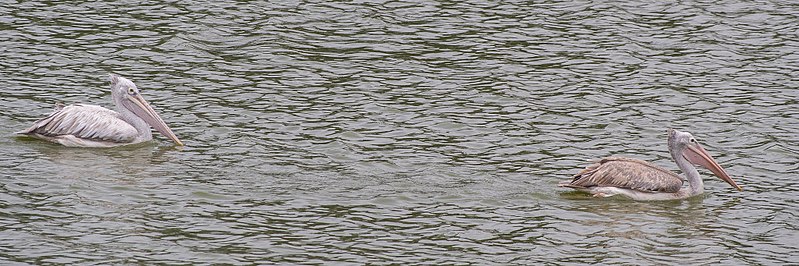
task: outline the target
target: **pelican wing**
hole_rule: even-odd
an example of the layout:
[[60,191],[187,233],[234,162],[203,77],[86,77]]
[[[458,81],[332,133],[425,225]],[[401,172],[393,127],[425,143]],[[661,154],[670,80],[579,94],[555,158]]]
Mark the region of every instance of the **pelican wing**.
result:
[[37,134],[52,137],[66,135],[72,135],[81,139],[86,139],[107,141],[114,142],[130,142],[134,140],[138,132],[134,127],[118,117],[120,115],[116,112],[99,106],[91,105],[76,104],[62,107],[57,107],[55,112],[44,118],[36,122],[29,128],[17,133],[26,134]]
[[649,192],[677,192],[683,186],[683,179],[669,170],[665,169],[642,160],[616,157],[605,158],[583,170],[574,176],[571,182],[563,184],[562,186],[577,188],[602,187],[616,187]]

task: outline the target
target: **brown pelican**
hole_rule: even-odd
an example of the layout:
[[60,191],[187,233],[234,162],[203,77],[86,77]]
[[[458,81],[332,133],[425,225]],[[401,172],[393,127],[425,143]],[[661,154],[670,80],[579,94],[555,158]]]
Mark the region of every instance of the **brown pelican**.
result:
[[133,144],[151,140],[152,136],[150,126],[179,145],[183,144],[149,104],[140,94],[139,90],[134,83],[125,78],[110,74],[112,97],[119,112],[116,112],[96,105],[76,104],[67,106],[57,105],[55,111],[48,116],[34,123],[31,127],[16,133],[27,135],[72,147],[110,147]]
[[708,169],[721,179],[725,181],[740,191],[743,191],[718,163],[707,153],[690,133],[669,129],[668,145],[671,156],[687,178],[688,186],[683,188],[684,180],[675,173],[642,160],[616,157],[604,158],[575,175],[571,181],[563,182],[559,186],[572,188],[590,193],[595,197],[607,197],[620,194],[636,200],[660,200],[683,199],[704,193],[703,181],[697,170],[692,164],[698,165]]

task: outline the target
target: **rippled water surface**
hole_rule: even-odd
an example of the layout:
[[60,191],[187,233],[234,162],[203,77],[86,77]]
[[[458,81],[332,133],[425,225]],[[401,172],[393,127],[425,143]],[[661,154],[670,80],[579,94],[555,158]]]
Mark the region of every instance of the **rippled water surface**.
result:
[[[96,2],[74,3],[5,1],[0,6],[0,208],[0,261],[4,264],[228,263],[232,264],[305,263],[493,264],[576,263],[775,265],[799,262],[799,77],[799,6],[789,1],[619,4],[573,3],[412,2],[314,3]],[[666,149],[666,128],[690,130],[745,189],[739,193],[704,170],[706,194],[685,201],[639,202],[613,198],[599,199],[556,187],[595,158],[614,155],[644,159],[677,171]],[[12,134],[51,112],[54,103],[92,103],[112,108],[107,73],[116,73],[132,79],[186,145],[178,148],[161,136],[145,144],[109,149],[67,148]]]

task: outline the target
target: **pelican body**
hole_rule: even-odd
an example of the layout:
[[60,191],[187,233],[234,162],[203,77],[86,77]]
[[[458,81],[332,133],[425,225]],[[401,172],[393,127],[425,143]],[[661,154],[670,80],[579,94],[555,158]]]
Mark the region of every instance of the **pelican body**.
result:
[[607,197],[617,195],[622,195],[635,200],[665,200],[682,199],[702,194],[704,190],[703,181],[694,165],[698,165],[708,169],[718,177],[740,191],[743,190],[707,152],[690,133],[669,129],[668,134],[668,145],[671,156],[687,178],[688,186],[683,186],[684,180],[675,173],[642,160],[617,157],[604,158],[576,174],[571,181],[563,182],[559,186],[572,188],[593,194],[594,197]]
[[113,111],[96,105],[76,104],[67,106],[57,105],[55,111],[46,117],[37,121],[31,127],[16,133],[27,135],[71,147],[112,147],[140,143],[153,139],[150,126],[182,147],[183,144],[143,97],[134,83],[125,78],[111,74],[110,76],[112,97],[118,111]]

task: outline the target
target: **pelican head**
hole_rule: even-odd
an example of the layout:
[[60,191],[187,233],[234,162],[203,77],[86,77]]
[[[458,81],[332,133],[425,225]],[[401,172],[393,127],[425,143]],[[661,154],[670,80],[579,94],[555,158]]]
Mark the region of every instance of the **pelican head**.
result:
[[[112,97],[119,109],[123,108],[133,114],[166,137],[172,140],[178,145],[183,146],[183,144],[161,118],[141,95],[139,90],[133,82],[118,75],[110,74],[110,79],[112,90]],[[123,110],[119,110],[121,114]]]
[[669,129],[668,133],[669,133],[668,143],[669,149],[675,161],[682,157],[692,164],[700,166],[709,170],[715,175],[740,191],[743,190],[709,154],[690,133],[678,131],[679,130]]

